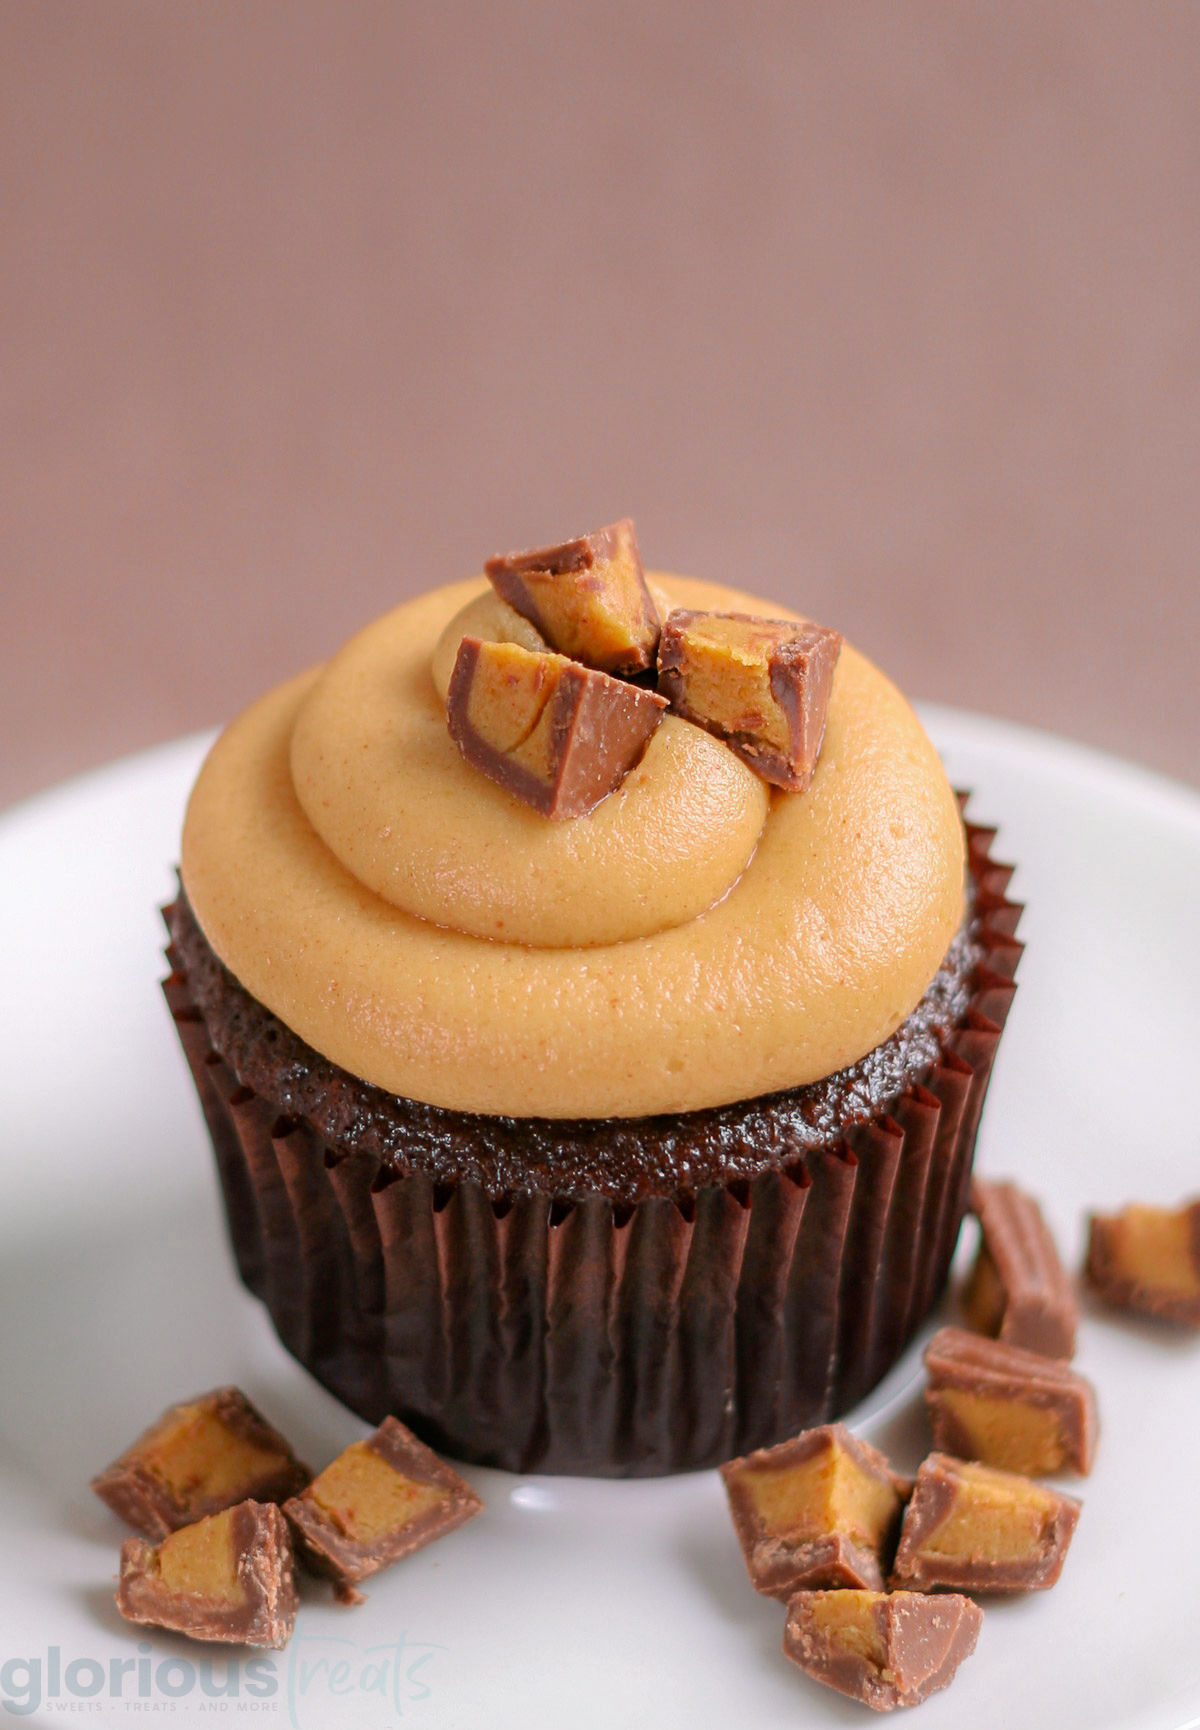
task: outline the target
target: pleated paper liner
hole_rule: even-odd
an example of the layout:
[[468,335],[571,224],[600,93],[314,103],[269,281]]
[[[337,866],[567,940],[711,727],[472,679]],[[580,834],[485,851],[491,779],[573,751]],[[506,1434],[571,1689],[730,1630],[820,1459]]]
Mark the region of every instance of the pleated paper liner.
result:
[[1012,869],[989,858],[994,831],[967,825],[983,956],[972,972],[970,1006],[922,1078],[835,1144],[744,1180],[631,1203],[519,1193],[492,1200],[476,1180],[443,1183],[323,1138],[311,1123],[248,1088],[213,1046],[174,949],[165,990],[208,1122],[238,1269],[245,1284],[266,1303],[284,1345],[325,1385],[371,1424],[394,1411],[432,1446],[460,1459],[507,1469],[606,1476],[653,1475],[710,1466],[847,1411],[893,1364],[943,1288],[966,1204],[976,1132],[995,1053],[1014,990],[1019,907],[1005,895]]

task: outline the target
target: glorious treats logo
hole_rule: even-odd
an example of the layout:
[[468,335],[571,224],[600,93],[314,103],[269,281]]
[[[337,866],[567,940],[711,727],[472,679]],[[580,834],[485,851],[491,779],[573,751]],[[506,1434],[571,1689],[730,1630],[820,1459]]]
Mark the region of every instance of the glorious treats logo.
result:
[[333,1709],[352,1710],[355,1724],[364,1730],[412,1715],[434,1693],[434,1660],[446,1648],[412,1639],[404,1632],[389,1640],[367,1644],[332,1636],[296,1634],[286,1654],[157,1655],[149,1641],[137,1642],[135,1656],[79,1654],[52,1644],[36,1655],[6,1656],[0,1664],[0,1707],[18,1719],[94,1712],[102,1723],[114,1722],[118,1714],[266,1714],[296,1730],[331,1721]]

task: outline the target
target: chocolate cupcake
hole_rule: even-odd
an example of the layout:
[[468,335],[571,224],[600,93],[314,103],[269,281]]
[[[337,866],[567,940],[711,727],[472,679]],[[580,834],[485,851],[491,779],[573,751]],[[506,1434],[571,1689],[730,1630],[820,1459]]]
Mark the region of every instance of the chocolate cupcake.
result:
[[[327,1386],[372,1424],[392,1411],[438,1451],[510,1470],[637,1476],[710,1466],[848,1410],[892,1365],[942,1288],[964,1210],[976,1128],[1019,954],[1007,869],[988,859],[989,832],[966,826],[933,750],[900,693],[848,645],[837,660],[821,752],[805,791],[778,791],[729,743],[674,713],[660,721],[639,763],[588,815],[552,822],[467,762],[448,733],[444,698],[462,637],[546,651],[540,632],[479,581],[436,590],[368,627],[323,668],[268,694],[220,737],[197,780],[185,825],[181,895],[167,912],[172,972],[165,988],[209,1124],[239,1273],[268,1306],[283,1343]],[[780,609],[716,586],[663,575],[651,584],[658,606],[780,618]]]

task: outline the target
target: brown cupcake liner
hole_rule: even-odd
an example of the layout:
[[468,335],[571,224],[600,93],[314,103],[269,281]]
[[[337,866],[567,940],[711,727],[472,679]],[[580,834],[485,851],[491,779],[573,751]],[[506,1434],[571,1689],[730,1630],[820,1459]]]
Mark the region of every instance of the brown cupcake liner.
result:
[[1006,897],[1011,868],[990,860],[994,830],[966,825],[983,957],[972,972],[970,1006],[922,1078],[837,1142],[740,1181],[628,1204],[520,1193],[492,1200],[476,1180],[436,1183],[418,1169],[399,1173],[360,1151],[336,1145],[246,1086],[213,1046],[174,950],[165,990],[208,1122],[236,1261],[243,1282],[266,1303],[282,1342],[316,1377],[372,1425],[393,1411],[430,1445],[457,1458],[512,1470],[608,1476],[653,1475],[714,1465],[846,1412],[894,1363],[942,1290],[966,1205],[975,1137],[995,1053],[1015,988],[1019,906]]

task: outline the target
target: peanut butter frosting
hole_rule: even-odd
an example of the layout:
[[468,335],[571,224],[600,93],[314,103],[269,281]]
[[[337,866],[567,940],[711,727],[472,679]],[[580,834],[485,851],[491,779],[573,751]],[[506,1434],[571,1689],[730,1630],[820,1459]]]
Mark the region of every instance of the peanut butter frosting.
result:
[[[239,982],[325,1058],[387,1091],[445,1108],[517,1117],[598,1118],[698,1110],[821,1079],[862,1057],[890,1035],[923,996],[963,918],[964,840],[956,802],[932,746],[896,687],[847,644],[837,665],[821,757],[805,794],[774,792],[716,738],[669,714],[623,785],[586,817],[550,823],[465,763],[447,732],[443,694],[463,634],[541,647],[536,631],[476,580],[447,586],[401,606],[357,635],[325,666],[271,691],[222,733],[206,760],[188,806],[182,853],[183,884],[209,944]],[[721,586],[665,575],[651,579],[669,606],[791,616],[785,608]]]

